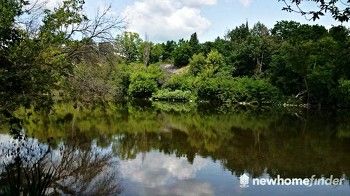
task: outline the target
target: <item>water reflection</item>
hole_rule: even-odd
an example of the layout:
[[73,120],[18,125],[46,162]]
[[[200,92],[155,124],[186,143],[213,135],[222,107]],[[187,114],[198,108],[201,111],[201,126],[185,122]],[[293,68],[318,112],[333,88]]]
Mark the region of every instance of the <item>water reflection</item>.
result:
[[23,135],[13,139],[7,135],[0,135],[0,148],[2,151],[0,158],[2,162],[0,166],[0,195],[60,195],[64,194],[75,195],[95,195],[99,194],[108,195],[112,195],[121,192],[118,177],[118,166],[116,158],[106,149],[102,149],[93,144],[85,144],[81,143],[69,144],[64,142],[59,145],[57,149],[51,148],[49,140],[47,144],[39,143],[37,140],[29,138]]
[[171,195],[169,194],[178,195],[212,195],[214,193],[210,184],[196,179],[197,172],[205,168],[210,162],[209,160],[198,157],[192,164],[188,162],[186,158],[182,157],[179,158],[174,155],[166,155],[155,151],[147,153],[141,153],[137,155],[135,159],[125,160],[121,162],[121,170],[124,178],[127,179],[128,188],[125,188],[125,195],[130,195],[137,194],[137,192],[142,192],[146,195]]
[[[26,133],[54,151],[66,150],[69,155],[57,161],[62,165],[62,160],[69,160],[76,163],[82,169],[68,169],[79,173],[67,173],[73,178],[63,183],[65,186],[74,185],[75,191],[83,193],[93,193],[89,187],[94,186],[97,191],[99,187],[106,187],[105,183],[112,183],[111,188],[104,192],[117,191],[123,186],[122,195],[205,195],[258,194],[262,191],[267,194],[286,194],[281,187],[274,188],[257,187],[247,190],[239,189],[238,177],[245,172],[253,177],[266,176],[273,177],[280,175],[287,178],[308,177],[313,175],[341,177],[345,176],[348,180],[350,175],[350,115],[346,112],[255,111],[243,110],[227,113],[204,110],[181,110],[184,106],[174,109],[170,107],[163,111],[164,105],[151,107],[117,106],[113,105],[93,108],[75,108],[67,104],[55,105],[49,116],[46,112],[22,109],[13,114],[21,120]],[[302,187],[289,187],[287,193],[294,194],[311,193],[350,194],[350,187],[347,180],[347,185],[340,187],[314,187],[306,190]],[[2,130],[8,130],[10,125],[2,124]],[[104,181],[97,183],[95,179],[100,179],[102,174]],[[111,174],[113,170],[116,175],[107,177],[103,174]],[[119,169],[109,169],[119,165]],[[46,138],[52,138],[49,143]],[[119,174],[122,182],[117,178]]]

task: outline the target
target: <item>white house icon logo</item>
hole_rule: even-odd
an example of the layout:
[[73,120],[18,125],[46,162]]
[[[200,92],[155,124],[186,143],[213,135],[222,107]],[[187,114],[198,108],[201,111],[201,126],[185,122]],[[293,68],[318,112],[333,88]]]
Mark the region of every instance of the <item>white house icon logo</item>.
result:
[[244,173],[245,174],[241,175],[239,179],[240,179],[240,186],[241,188],[245,188],[249,187],[249,176],[248,175]]

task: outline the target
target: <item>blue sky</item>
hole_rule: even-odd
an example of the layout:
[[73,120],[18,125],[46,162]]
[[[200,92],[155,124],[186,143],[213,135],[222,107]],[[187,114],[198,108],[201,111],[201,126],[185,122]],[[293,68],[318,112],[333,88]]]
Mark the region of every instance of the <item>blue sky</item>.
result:
[[[86,0],[86,9],[89,15],[95,14],[97,9],[105,6],[111,4],[112,6],[113,15],[123,17],[127,22],[127,30],[137,32],[143,37],[146,33],[150,40],[157,42],[169,40],[177,40],[181,38],[188,39],[192,33],[197,32],[201,42],[214,39],[218,36],[222,36],[229,30],[243,23],[248,20],[250,26],[259,21],[272,28],[276,21],[285,20],[294,20],[302,23],[319,24],[329,27],[340,24],[336,22],[330,17],[326,16],[315,22],[309,21],[299,14],[286,12],[281,10],[284,4],[275,0]],[[49,0],[50,7],[61,0]],[[307,9],[310,5],[302,5]]]

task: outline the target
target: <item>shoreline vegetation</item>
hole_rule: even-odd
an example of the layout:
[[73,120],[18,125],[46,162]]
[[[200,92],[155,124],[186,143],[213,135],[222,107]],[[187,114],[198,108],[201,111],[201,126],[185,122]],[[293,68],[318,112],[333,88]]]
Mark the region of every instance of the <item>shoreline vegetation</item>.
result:
[[[21,105],[28,106],[49,107],[58,102],[74,102],[85,105],[98,104],[105,102],[118,102],[142,99],[154,101],[202,103],[208,102],[231,107],[235,105],[266,107],[280,106],[284,107],[321,108],[348,108],[350,104],[350,30],[343,26],[334,26],[328,29],[323,26],[303,24],[292,21],[279,21],[270,29],[260,22],[253,25],[246,23],[227,31],[225,35],[212,41],[199,42],[196,32],[192,34],[189,39],[172,40],[161,43],[155,43],[142,39],[139,34],[132,32],[123,32],[125,22],[121,19],[113,18],[109,15],[110,7],[92,19],[84,15],[83,1],[68,0],[54,10],[27,10],[27,4],[22,1],[14,1],[1,9],[8,14],[1,23],[0,42],[0,61],[2,65],[0,69],[0,104],[3,109],[13,111]],[[42,12],[42,17],[32,18],[23,16]],[[30,20],[26,27],[20,26],[18,21]],[[37,26],[30,26],[36,22]]]

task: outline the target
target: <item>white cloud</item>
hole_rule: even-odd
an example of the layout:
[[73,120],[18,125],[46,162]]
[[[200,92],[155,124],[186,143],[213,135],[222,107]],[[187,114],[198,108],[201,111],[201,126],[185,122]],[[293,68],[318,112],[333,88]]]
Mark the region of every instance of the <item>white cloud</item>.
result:
[[[202,170],[206,169],[210,162],[209,160],[198,156],[195,157],[193,163],[189,163],[185,157],[178,157],[174,154],[168,155],[158,152],[153,151],[145,154],[139,153],[134,160],[120,160],[120,169],[125,185],[130,186],[130,188],[126,188],[125,191],[126,195],[134,195],[136,192],[141,192],[145,195],[185,195],[189,196],[204,195],[214,195],[214,191],[212,185],[208,182],[197,179],[197,173]],[[132,191],[136,191],[134,194]],[[133,190],[129,193],[127,192]]]
[[211,26],[211,22],[201,14],[201,9],[203,6],[216,4],[218,0],[181,0],[177,1],[169,0],[138,0],[131,5],[127,6],[121,15],[128,21],[128,30],[138,32],[142,35],[147,33],[152,40],[157,41],[162,41],[172,39],[177,39],[185,37],[189,37],[189,35],[195,32],[202,34]]
[[[174,155],[165,155],[161,153],[157,152],[151,152],[142,157],[142,154],[138,154],[136,158],[132,160],[124,160],[120,161],[122,176],[134,182],[143,183],[146,187],[157,188],[165,186],[171,182],[178,181],[187,180],[191,179],[195,177],[197,172],[202,169],[208,164],[208,160],[200,157],[195,157],[193,164],[189,163],[186,158],[183,157],[179,158]],[[155,164],[155,159],[158,164]]]
[[247,7],[251,5],[252,1],[253,0],[239,0],[241,4],[245,7]]
[[186,6],[195,7],[199,7],[203,5],[213,5],[217,3],[217,0],[180,0],[179,2]]

